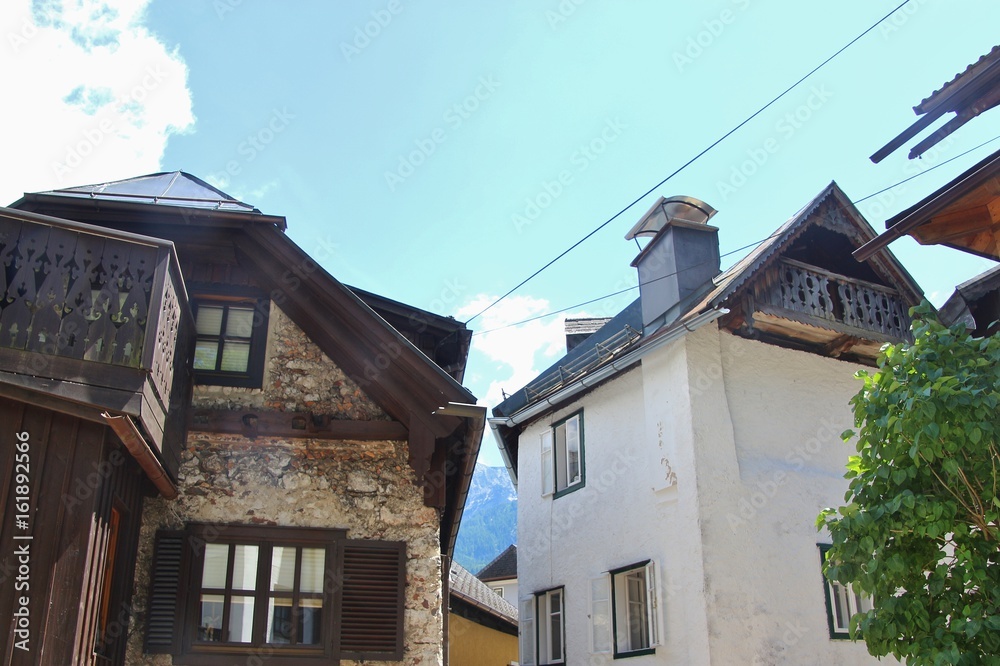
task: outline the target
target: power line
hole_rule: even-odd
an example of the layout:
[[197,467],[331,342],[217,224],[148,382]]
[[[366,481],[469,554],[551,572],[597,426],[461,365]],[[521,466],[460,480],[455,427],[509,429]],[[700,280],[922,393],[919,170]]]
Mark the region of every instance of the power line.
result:
[[759,115],[812,75],[911,1],[905,0],[894,9],[819,64],[751,115],[716,140],[700,152],[597,227],[484,308],[465,322],[466,327],[471,322],[496,305],[612,222],[697,160],[713,148]]
[[[635,285],[630,287],[610,293],[576,304],[491,329],[474,332],[473,336],[482,335],[510,328],[555,315],[635,290],[640,286]],[[851,202],[855,206],[860,203],[892,189],[945,165],[993,142],[1000,139],[999,135],[946,160],[934,165],[919,173],[904,179],[878,191]],[[750,248],[755,247],[774,238],[780,234],[780,230],[765,238],[727,252],[720,255],[720,259]],[[647,284],[676,275],[686,270],[691,270],[709,262],[703,262],[681,270],[650,280]]]

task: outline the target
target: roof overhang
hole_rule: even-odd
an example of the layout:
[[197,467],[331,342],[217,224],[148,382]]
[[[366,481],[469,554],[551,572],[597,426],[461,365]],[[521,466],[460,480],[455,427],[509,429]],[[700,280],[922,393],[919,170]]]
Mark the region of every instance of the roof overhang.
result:
[[855,251],[853,255],[859,261],[866,260],[895,240],[909,234],[922,245],[941,244],[994,260],[1000,260],[1000,151],[997,151],[921,201],[886,221],[887,230]]

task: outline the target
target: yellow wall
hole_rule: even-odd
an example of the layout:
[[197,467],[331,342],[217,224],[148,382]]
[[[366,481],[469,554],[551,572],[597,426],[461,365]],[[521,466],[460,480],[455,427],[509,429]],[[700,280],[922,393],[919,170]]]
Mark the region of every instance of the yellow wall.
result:
[[518,637],[488,628],[451,613],[449,617],[449,652],[450,666],[507,666],[518,659]]

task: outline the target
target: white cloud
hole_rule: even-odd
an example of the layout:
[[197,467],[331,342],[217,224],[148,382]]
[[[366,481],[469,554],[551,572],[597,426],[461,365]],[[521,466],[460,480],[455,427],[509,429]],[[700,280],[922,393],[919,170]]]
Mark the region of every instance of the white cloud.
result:
[[24,192],[108,181],[158,171],[169,136],[192,129],[194,121],[191,94],[187,86],[187,66],[177,52],[171,51],[142,24],[149,0],[7,0],[0,22],[0,63],[8,95],[3,109],[5,158],[0,169],[0,204],[9,204]]
[[[522,388],[565,353],[564,321],[566,317],[584,317],[591,316],[583,312],[565,313],[506,328],[500,328],[551,311],[549,300],[525,296],[512,296],[503,300],[475,321],[474,331],[493,331],[474,335],[469,364],[477,366],[472,376],[467,378],[468,384],[475,384],[481,376],[492,378],[485,393],[475,389],[481,403],[493,407],[503,400],[502,390],[509,392]],[[496,297],[480,294],[460,309],[455,316],[461,320],[471,317],[494,301]]]

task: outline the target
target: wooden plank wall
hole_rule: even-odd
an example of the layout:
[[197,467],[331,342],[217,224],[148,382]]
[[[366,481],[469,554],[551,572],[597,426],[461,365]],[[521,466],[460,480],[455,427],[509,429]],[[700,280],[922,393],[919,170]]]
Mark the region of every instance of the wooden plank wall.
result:
[[[108,536],[108,522],[112,505],[117,501],[123,511],[118,560],[114,572],[111,620],[117,619],[130,596],[141,508],[141,473],[108,426],[0,397],[0,562],[0,664],[15,666],[41,664],[120,664],[125,631],[121,632],[122,640],[109,644],[111,660],[96,661],[93,653]],[[17,433],[28,432],[30,447],[30,530],[18,529],[15,523],[14,481]],[[20,596],[29,596],[30,638],[27,651],[16,648],[14,611]],[[15,549],[30,543],[29,590],[16,590],[18,565]],[[13,538],[31,533],[31,541]]]

